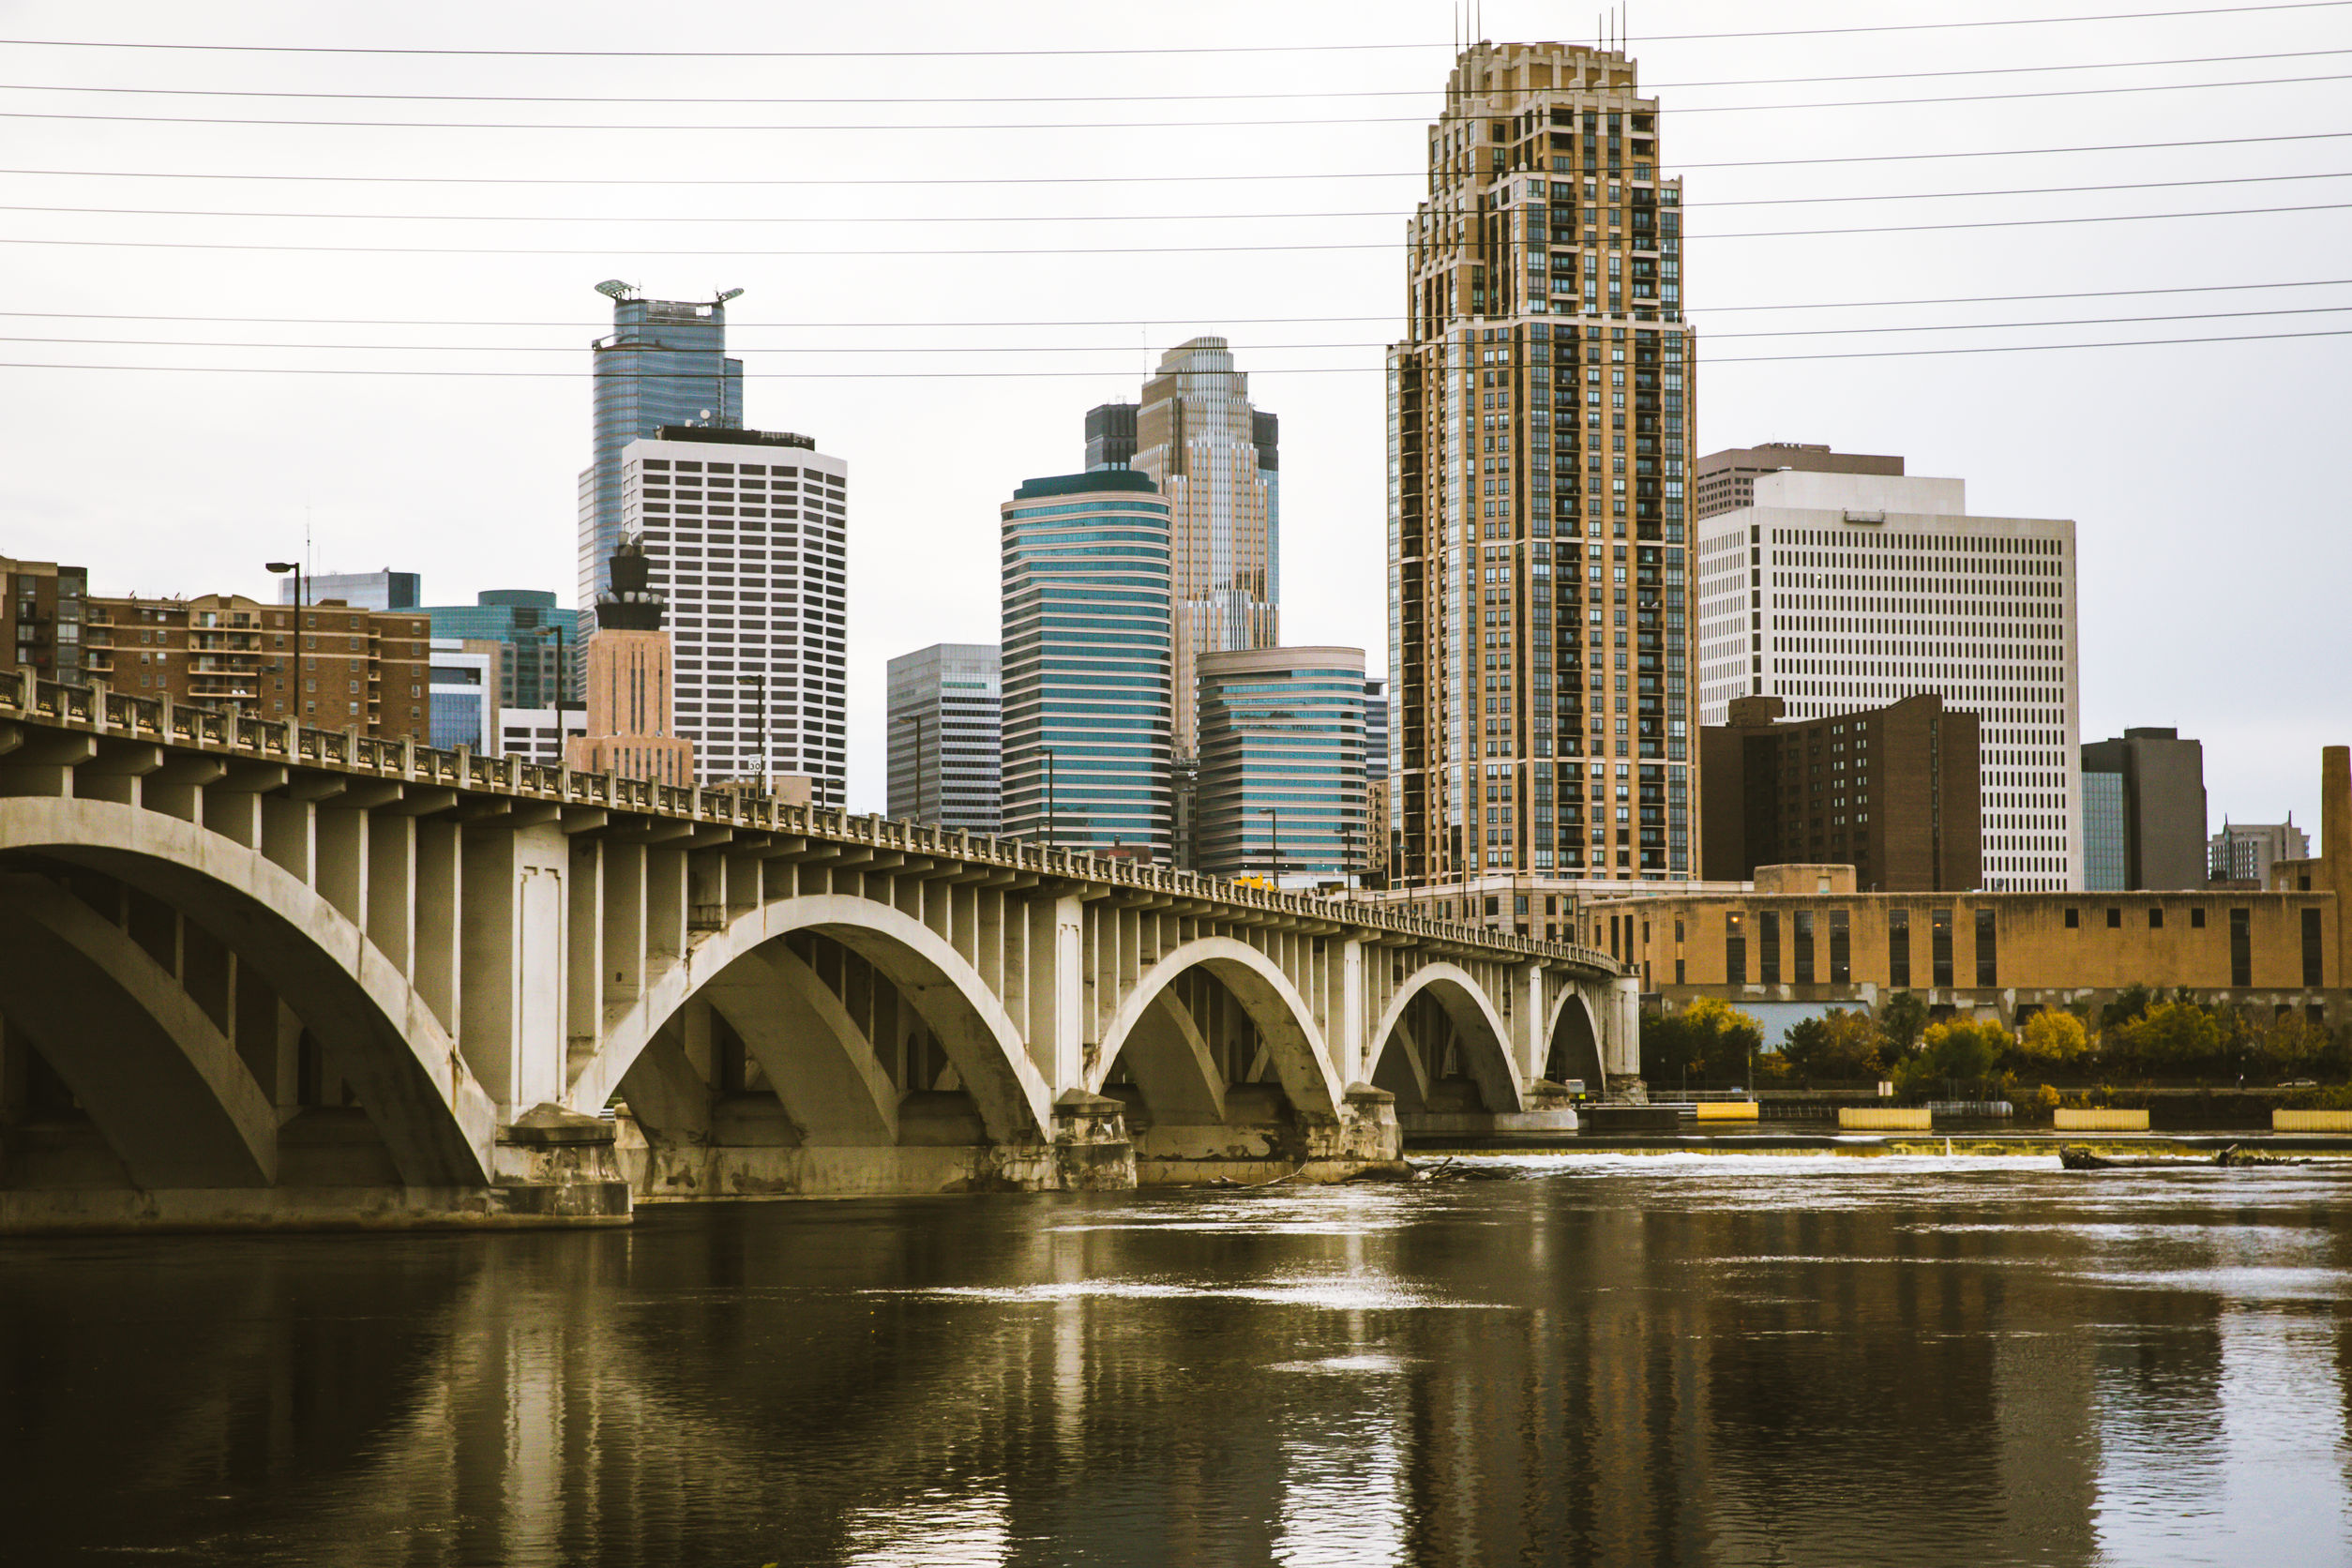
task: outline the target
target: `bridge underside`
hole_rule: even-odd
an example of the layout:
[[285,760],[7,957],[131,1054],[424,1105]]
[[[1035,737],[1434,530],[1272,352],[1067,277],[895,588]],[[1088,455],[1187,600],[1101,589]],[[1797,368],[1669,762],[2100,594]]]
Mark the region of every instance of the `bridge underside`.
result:
[[1336,1116],[1302,1111],[1289,1095],[1252,1011],[1207,967],[1190,970],[1167,988],[1123,1046],[1098,1094],[1072,1089],[1054,1101],[1048,1138],[1002,1138],[968,1087],[937,1026],[885,972],[851,946],[820,931],[795,931],[738,960],[667,1020],[622,1079],[616,1104],[621,1161],[640,1202],[751,1198],[864,1196],[1342,1178],[1398,1157],[1397,1131],[1386,1094],[1365,1089],[1344,1098]]

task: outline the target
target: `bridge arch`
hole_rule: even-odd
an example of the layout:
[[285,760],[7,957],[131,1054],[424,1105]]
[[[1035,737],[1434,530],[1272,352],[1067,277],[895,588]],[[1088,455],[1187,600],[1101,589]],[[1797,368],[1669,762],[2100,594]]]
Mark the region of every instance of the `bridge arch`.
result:
[[[0,797],[0,856],[27,856],[85,867],[146,894],[198,922],[255,970],[303,1022],[354,1089],[405,1184],[429,1189],[490,1185],[498,1107],[471,1073],[456,1043],[400,969],[325,897],[259,852],[188,821],[118,803],[71,797]],[[224,1116],[249,1129],[243,1140],[252,1146],[251,1107],[203,1036],[161,1000],[147,1008],[153,1027],[176,1034],[183,1064],[213,1088],[212,1116]],[[131,970],[118,964],[113,985],[131,979]],[[124,1154],[134,1171],[149,1153]]]
[[[800,1078],[804,1106],[833,1105],[836,1091],[847,1093],[839,1132],[846,1138],[855,1127],[895,1129],[896,1103],[886,1080],[864,1068],[820,996],[826,989],[790,951],[761,952],[768,943],[797,930],[822,935],[851,950],[892,982],[929,1026],[976,1104],[990,1138],[1006,1144],[1040,1140],[1051,1136],[1051,1094],[1001,1003],[952,945],[928,927],[889,905],[848,895],[809,895],[765,904],[696,942],[681,958],[657,974],[607,1033],[601,1048],[574,1079],[570,1098],[576,1109],[602,1107],[668,1020],[697,996],[736,994],[743,1020],[758,1018],[762,989],[770,1001],[795,999],[828,1035],[831,1048],[790,1070]],[[774,1032],[774,1062],[788,1061],[779,1018],[752,1027]]]
[[1397,1027],[1415,1000],[1425,993],[1443,1009],[1462,1048],[1463,1062],[1489,1111],[1517,1111],[1524,1108],[1524,1083],[1508,1046],[1508,1030],[1474,976],[1455,963],[1439,961],[1416,969],[1391,1000],[1370,1035],[1366,1077],[1373,1078],[1389,1048],[1409,1048],[1405,1033]]
[[1589,1069],[1588,1091],[1597,1095],[1606,1092],[1607,1080],[1605,1054],[1596,1019],[1589,999],[1578,985],[1568,984],[1554,1005],[1545,1032],[1545,1050],[1544,1077],[1559,1083],[1586,1077]]
[[1221,1114],[1224,1086],[1215,1074],[1199,1036],[1167,990],[1180,976],[1196,968],[1205,969],[1230,990],[1259,1032],[1286,1093],[1300,1115],[1313,1120],[1336,1121],[1344,1093],[1308,1004],[1280,966],[1259,949],[1231,937],[1206,937],[1184,943],[1165,956],[1135,982],[1102,1034],[1097,1054],[1087,1069],[1087,1087],[1097,1093],[1130,1043],[1138,1048],[1130,1065],[1150,1102],[1155,1078],[1188,1107],[1213,1103]]

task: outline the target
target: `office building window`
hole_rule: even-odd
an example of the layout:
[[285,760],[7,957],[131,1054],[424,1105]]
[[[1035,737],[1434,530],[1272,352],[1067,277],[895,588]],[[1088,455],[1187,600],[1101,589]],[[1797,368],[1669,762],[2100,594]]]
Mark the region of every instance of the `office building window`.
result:
[[2229,912],[2229,941],[2232,988],[2244,988],[2252,985],[2250,911],[2243,909],[2231,909]]
[[1841,910],[1830,912],[1830,981],[1833,986],[1850,984],[1850,940],[1848,912]]
[[1793,979],[1796,984],[1810,985],[1814,978],[1814,962],[1815,913],[1809,911],[1801,911],[1793,912]]
[[1953,984],[1953,949],[1952,911],[1933,911],[1931,917],[1931,942],[1932,986],[1936,988],[1951,988]]
[[1743,985],[1746,981],[1746,946],[1742,916],[1738,913],[1726,914],[1726,982],[1732,985]]
[[1774,985],[1780,983],[1780,941],[1779,919],[1776,912],[1763,912],[1758,914],[1758,979],[1762,984]]
[[1908,910],[1895,909],[1888,912],[1889,968],[1889,985],[1894,988],[1908,988],[1912,983],[1911,977]]
[[2310,988],[2323,986],[2322,914],[2318,909],[2307,908],[2300,912],[2303,986]]
[[1981,988],[1998,987],[1997,929],[1995,911],[1989,908],[1979,908],[1974,912],[1975,924],[1976,985]]

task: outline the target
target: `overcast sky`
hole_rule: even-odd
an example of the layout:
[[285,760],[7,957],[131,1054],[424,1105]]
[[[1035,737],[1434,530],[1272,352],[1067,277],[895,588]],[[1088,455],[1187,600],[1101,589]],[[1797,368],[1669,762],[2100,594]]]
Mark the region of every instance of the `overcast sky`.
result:
[[[1285,641],[1365,645],[1385,662],[1381,354],[1403,301],[1402,234],[1448,64],[1452,7],[1431,3],[712,5],[183,5],[39,3],[0,5],[7,38],[536,51],[740,50],[711,59],[188,53],[0,46],[7,354],[0,355],[0,553],[87,564],[98,592],[268,594],[261,562],[297,550],[309,525],[317,569],[416,569],[433,604],[504,586],[569,591],[589,425],[588,342],[610,317],[593,284],[615,277],[677,299],[738,286],[731,345],[746,362],[747,423],[807,432],[851,466],[851,802],[880,806],[883,660],[924,642],[996,640],[997,505],[1022,477],[1080,467],[1082,411],[1134,391],[1159,350],[1198,332],[1228,335],[1282,430]],[[2203,739],[2212,819],[2317,821],[2317,747],[2352,738],[2344,663],[2346,337],[1896,357],[1890,351],[2347,330],[2352,246],[2352,5],[2088,23],[1704,40],[1667,36],[2028,16],[2042,4],[1648,1],[1633,7],[1631,44],[1692,209],[1685,297],[1700,327],[1699,450],[1786,439],[1906,456],[1914,474],[1964,476],[1976,513],[2075,518],[2082,541],[2085,739],[2160,724]],[[1591,40],[1585,10],[1489,0],[1485,37]],[[1411,45],[1300,53],[981,56],[955,52],[1317,44]],[[2253,139],[2301,140],[1839,164],[1797,160]],[[1854,309],[1863,303],[2284,283],[2301,287]],[[125,88],[442,97],[439,100],[125,94]],[[2316,210],[2075,224],[2023,220],[2284,207]],[[927,58],[792,58],[822,50],[942,52]],[[224,367],[483,374],[221,373]],[[197,124],[185,119],[445,124]]]

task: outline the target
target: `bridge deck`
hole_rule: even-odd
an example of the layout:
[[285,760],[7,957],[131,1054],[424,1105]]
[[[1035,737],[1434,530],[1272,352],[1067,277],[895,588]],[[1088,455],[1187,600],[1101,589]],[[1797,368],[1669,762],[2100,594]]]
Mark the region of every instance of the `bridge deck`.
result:
[[1531,960],[1594,977],[1616,977],[1629,971],[1600,950],[1429,917],[1372,900],[1262,889],[1214,877],[1017,840],[792,803],[749,791],[680,787],[473,754],[466,748],[440,749],[193,706],[107,689],[103,683],[82,688],[39,680],[26,670],[15,683],[0,675],[0,721],[146,742],[216,755],[585,810],[602,810],[741,832],[765,833],[1002,867],[1017,873],[1078,882],[1355,932],[1367,940],[1386,938],[1461,954]]

